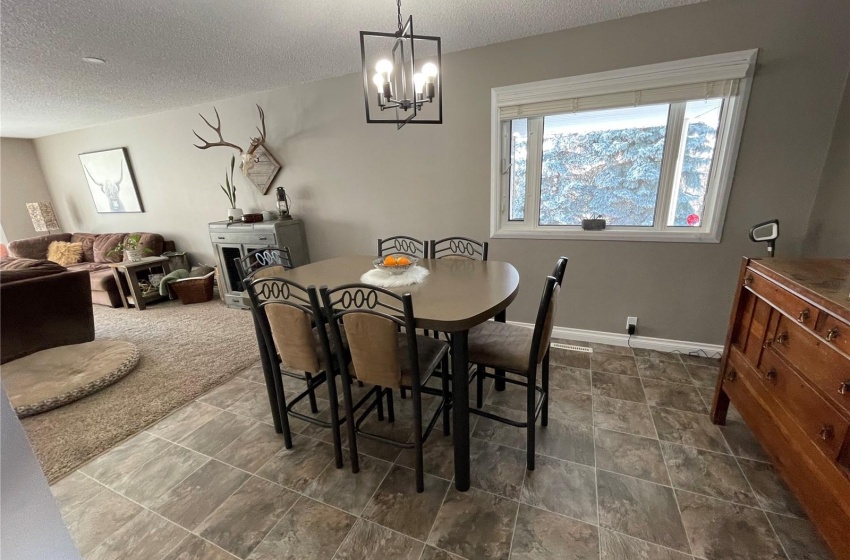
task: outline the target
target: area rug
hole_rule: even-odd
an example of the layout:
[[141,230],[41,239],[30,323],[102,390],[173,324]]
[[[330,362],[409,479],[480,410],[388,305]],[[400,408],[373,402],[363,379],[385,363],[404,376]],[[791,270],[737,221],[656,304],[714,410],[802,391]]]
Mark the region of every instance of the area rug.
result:
[[7,363],[2,366],[2,380],[13,408],[20,418],[42,413],[71,403],[96,392],[116,382],[131,372],[137,364],[140,356],[138,346],[127,341],[96,340],[90,342],[68,345],[43,350]]
[[49,482],[53,482],[95,456],[148,426],[199,395],[231,378],[257,361],[259,356],[250,312],[227,308],[219,299],[209,302],[183,306],[178,301],[153,304],[143,311],[93,306],[97,340],[129,340],[139,347],[141,357],[135,370],[113,385],[68,405],[21,420]]

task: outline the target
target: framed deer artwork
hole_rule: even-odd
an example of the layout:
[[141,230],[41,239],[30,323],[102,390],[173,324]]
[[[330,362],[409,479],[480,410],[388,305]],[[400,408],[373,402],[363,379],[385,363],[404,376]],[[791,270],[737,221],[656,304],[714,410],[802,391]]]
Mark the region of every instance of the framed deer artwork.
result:
[[85,177],[98,213],[125,213],[144,212],[139,196],[135,180],[125,148],[118,148],[109,150],[85,153],[79,155]]

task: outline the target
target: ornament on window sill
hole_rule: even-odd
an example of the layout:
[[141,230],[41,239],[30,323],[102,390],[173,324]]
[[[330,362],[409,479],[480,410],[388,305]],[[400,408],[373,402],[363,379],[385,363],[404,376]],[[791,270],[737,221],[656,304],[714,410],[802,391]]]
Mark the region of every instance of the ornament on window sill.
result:
[[203,150],[217,146],[234,148],[240,155],[240,168],[244,176],[252,182],[263,196],[267,193],[275,177],[281,168],[281,166],[267,149],[264,144],[266,136],[264,110],[257,104],[260,117],[261,126],[256,128],[261,136],[251,138],[248,148],[243,151],[241,147],[233,143],[225,141],[222,135],[220,117],[215,106],[216,126],[212,125],[203,115],[199,114],[203,121],[214,131],[218,134],[219,140],[215,142],[210,142],[206,140],[193,130],[194,135],[204,144],[194,146]]
[[687,216],[686,221],[689,226],[698,226],[700,223],[700,217],[698,214],[692,213]]

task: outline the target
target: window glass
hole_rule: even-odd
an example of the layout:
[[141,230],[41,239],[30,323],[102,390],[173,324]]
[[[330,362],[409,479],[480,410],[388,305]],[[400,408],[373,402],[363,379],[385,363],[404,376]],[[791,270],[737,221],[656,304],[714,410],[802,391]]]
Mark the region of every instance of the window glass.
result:
[[713,162],[722,106],[722,99],[713,99],[689,101],[686,105],[680,153],[677,159],[677,168],[668,226],[697,227],[701,225],[705,209],[706,195]]
[[589,111],[548,116],[544,117],[539,225],[543,226],[580,225],[583,218],[603,216],[609,225],[653,227],[670,104],[645,106]]
[[527,157],[528,149],[528,119],[523,118],[511,120],[510,141],[510,205],[509,220],[523,220],[525,216],[526,186]]

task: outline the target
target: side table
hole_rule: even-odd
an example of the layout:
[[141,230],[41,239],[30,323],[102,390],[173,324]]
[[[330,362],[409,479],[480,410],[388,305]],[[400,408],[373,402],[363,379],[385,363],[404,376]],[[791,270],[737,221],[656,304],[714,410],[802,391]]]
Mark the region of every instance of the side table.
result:
[[[123,306],[129,309],[131,303],[140,311],[145,309],[147,303],[167,298],[167,296],[161,296],[158,291],[145,295],[139,285],[137,274],[140,270],[151,270],[155,268],[161,268],[164,275],[171,271],[168,265],[169,259],[165,257],[148,257],[134,262],[128,261],[110,264],[113,275],[117,283]],[[125,293],[121,277],[122,272],[130,293]]]

